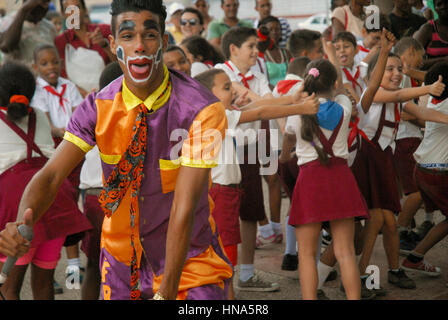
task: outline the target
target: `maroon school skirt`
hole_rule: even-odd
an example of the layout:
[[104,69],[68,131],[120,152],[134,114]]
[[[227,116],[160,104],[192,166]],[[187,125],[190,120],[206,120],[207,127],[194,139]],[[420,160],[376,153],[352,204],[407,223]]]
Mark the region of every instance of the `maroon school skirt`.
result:
[[369,217],[366,204],[358,188],[355,180],[346,160],[339,158],[330,158],[327,166],[323,165],[317,160],[312,161],[300,166],[299,174],[296,185],[294,189],[290,212],[289,225],[300,225],[312,223],[329,221],[354,217],[367,218]]
[[285,163],[279,162],[278,172],[280,177],[281,182],[284,189],[290,200],[292,199],[293,191],[296,184],[297,178],[299,174],[299,167],[297,163],[298,159],[296,155],[294,155],[291,160]]
[[383,151],[377,144],[373,145],[364,140],[351,168],[360,190],[365,199],[369,209],[374,209],[378,208],[389,210],[396,213],[401,212],[400,198],[392,150],[389,146]]
[[[53,203],[47,211],[37,223],[43,224],[45,232],[44,238],[50,240],[84,231],[90,229],[91,225],[87,219],[80,211],[74,199],[74,191],[69,181],[66,179],[60,187]],[[0,230],[4,229],[6,223],[16,221],[19,204],[25,188],[33,176],[43,167],[47,160],[44,158],[32,158],[32,161],[25,160],[17,164],[0,175]]]
[[394,156],[395,165],[400,184],[404,194],[407,195],[418,191],[416,183],[414,177],[414,170],[416,162],[413,155],[419,146],[421,142],[421,138],[403,138],[405,139],[396,140],[396,146]]
[[241,243],[239,216],[240,204],[242,193],[241,189],[218,184],[213,184],[209,191],[209,193],[215,205],[212,214],[217,226],[218,232],[221,238],[222,244],[226,246],[236,245]]
[[100,255],[100,245],[102,226],[104,218],[104,213],[100,205],[98,200],[98,196],[86,194],[84,204],[84,213],[87,218],[90,222],[92,224],[93,228],[85,232],[84,236],[82,240],[81,249],[86,255],[89,259],[99,259]]
[[437,210],[440,210],[444,215],[448,217],[448,171],[439,171],[422,168],[417,165],[415,169],[415,178],[418,189],[420,191],[427,211],[430,212]]

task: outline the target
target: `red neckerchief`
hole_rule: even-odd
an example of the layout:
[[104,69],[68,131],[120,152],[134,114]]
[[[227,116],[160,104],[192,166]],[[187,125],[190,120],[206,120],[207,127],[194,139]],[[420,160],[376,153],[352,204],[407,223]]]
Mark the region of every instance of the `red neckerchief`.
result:
[[360,69],[358,65],[357,70],[357,71],[354,77],[352,75],[345,67],[342,69],[346,76],[347,80],[351,82],[352,84],[352,86],[356,93],[356,86],[358,86],[361,90],[362,92],[362,86],[358,83],[357,79],[358,81],[360,74]]
[[350,121],[349,126],[350,130],[351,129],[348,136],[348,148],[350,148],[352,146],[355,139],[358,134],[362,136],[362,138],[363,138],[371,143],[370,139],[369,139],[365,133],[365,132],[358,128],[358,124],[360,120],[359,117],[356,117],[354,121]]
[[411,79],[410,77],[412,87],[419,87],[420,85],[419,81],[411,77]]
[[398,130],[398,126],[401,118],[400,115],[399,104],[397,103],[394,104],[395,121],[395,131]]
[[[241,80],[246,88],[250,89],[248,81],[252,80],[254,77],[254,75],[247,77],[240,72],[238,75],[243,79]],[[230,64],[229,64],[227,60],[225,63],[232,71],[234,71]]]
[[203,61],[203,63],[209,66],[214,67],[214,65],[212,61],[210,60],[207,60]]
[[65,113],[66,113],[66,111],[64,105],[64,100],[67,101],[64,97],[63,97],[66,90],[67,86],[66,84],[62,84],[62,89],[61,93],[59,93],[51,86],[45,86],[44,89],[48,92],[58,97],[59,97],[59,103]]
[[358,45],[359,50],[363,52],[368,53],[370,52],[370,50],[366,48],[361,45]]
[[436,105],[446,100],[446,99],[441,100],[436,98],[432,98],[431,103]]
[[302,81],[300,80],[282,80],[278,82],[277,87],[277,91],[281,94],[283,95],[288,93],[293,86]]

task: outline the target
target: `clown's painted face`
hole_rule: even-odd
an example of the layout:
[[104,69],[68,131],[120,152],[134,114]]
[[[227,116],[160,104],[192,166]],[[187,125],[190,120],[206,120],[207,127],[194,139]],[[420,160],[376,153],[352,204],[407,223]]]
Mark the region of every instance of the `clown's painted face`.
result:
[[138,12],[125,12],[117,16],[115,25],[116,29],[115,36],[110,38],[111,50],[115,53],[123,71],[126,83],[130,87],[140,87],[151,86],[151,82],[162,74],[163,76],[162,54],[167,44],[167,38],[163,36],[159,22],[159,16],[149,11],[142,11]]

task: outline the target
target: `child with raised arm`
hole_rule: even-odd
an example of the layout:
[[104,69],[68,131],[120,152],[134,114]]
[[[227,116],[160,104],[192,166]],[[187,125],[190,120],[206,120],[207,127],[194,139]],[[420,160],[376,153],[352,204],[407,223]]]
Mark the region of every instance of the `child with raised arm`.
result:
[[[278,104],[279,99],[260,100],[238,110],[232,109],[231,104],[235,97],[235,91],[232,87],[230,79],[222,69],[213,69],[203,72],[195,77],[199,82],[211,90],[215,96],[219,98],[225,107],[228,124],[225,140],[219,156],[220,163],[217,167],[212,169],[212,185],[210,193],[215,205],[212,213],[217,225],[218,230],[226,252],[233,266],[237,266],[237,246],[241,241],[239,223],[239,213],[242,191],[240,187],[241,173],[236,156],[234,141],[235,130],[238,124],[259,120],[268,120],[295,114],[307,114],[316,112],[318,107],[317,100],[312,96],[304,99],[302,103],[288,105]],[[231,287],[229,298],[233,298],[233,287]],[[296,96],[301,94],[297,92]]]
[[402,78],[402,63],[399,57],[392,53],[383,52],[372,59],[368,68],[369,84],[362,96],[358,106],[359,114],[359,128],[365,133],[362,143],[352,167],[354,173],[361,191],[368,204],[371,217],[367,223],[365,229],[363,252],[359,265],[360,273],[366,278],[365,270],[369,263],[375,241],[380,229],[383,234],[383,241],[389,264],[388,282],[401,288],[415,289],[415,282],[407,276],[403,270],[399,268],[399,239],[396,220],[394,214],[401,210],[393,158],[393,154],[395,147],[395,139],[399,124],[401,111],[403,110],[425,120],[433,119],[438,122],[448,120],[447,116],[430,109],[419,107],[412,102],[405,102],[429,93],[439,95],[444,89],[444,85],[441,80],[429,86],[400,89]]

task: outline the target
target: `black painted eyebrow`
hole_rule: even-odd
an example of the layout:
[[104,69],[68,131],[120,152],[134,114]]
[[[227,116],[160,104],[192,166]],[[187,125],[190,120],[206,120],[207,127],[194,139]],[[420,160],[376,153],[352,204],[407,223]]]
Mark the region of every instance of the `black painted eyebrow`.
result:
[[120,33],[127,30],[131,30],[131,31],[135,30],[136,24],[135,26],[135,22],[128,20],[124,20],[119,26],[118,32]]
[[154,29],[160,32],[160,27],[159,23],[154,20],[149,19],[144,21],[144,25],[145,29]]

